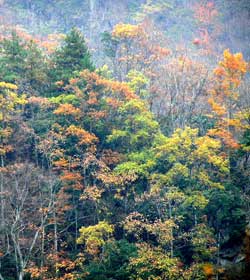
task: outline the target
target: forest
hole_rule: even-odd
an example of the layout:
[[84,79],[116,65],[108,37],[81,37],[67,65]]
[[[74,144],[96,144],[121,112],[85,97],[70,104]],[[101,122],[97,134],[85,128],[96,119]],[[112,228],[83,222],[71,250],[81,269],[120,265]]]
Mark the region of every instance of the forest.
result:
[[228,1],[218,0],[63,0],[8,0],[0,2],[0,280],[250,280],[250,8],[249,0]]

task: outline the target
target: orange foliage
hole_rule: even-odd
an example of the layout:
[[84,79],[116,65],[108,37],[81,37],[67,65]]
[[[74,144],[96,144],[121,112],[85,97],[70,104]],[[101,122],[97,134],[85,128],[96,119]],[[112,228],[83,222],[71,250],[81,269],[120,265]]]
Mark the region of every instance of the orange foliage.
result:
[[215,136],[221,139],[226,146],[233,149],[238,149],[240,146],[238,142],[234,139],[233,134],[229,131],[225,129],[222,127],[219,128],[211,129],[208,131],[208,135],[213,136]]
[[93,185],[95,186],[90,186],[84,190],[84,192],[81,196],[81,200],[87,200],[87,199],[89,200],[98,201],[102,196],[103,191],[104,193],[104,189],[99,189],[97,186]]
[[214,70],[214,74],[219,77],[221,77],[225,76],[226,72],[224,68],[220,67],[218,67]]
[[59,87],[61,87],[65,84],[64,83],[63,81],[59,81],[55,82],[55,85]]
[[42,38],[41,43],[41,47],[50,54],[51,53],[55,51],[59,45],[64,36],[63,34],[59,34],[55,33],[53,34],[49,34],[46,38]]
[[105,169],[105,171],[98,172],[97,177],[100,180],[106,185],[119,185],[123,184],[122,176],[117,176],[109,172],[108,173]]
[[72,125],[67,128],[66,133],[68,135],[73,135],[79,138],[79,144],[82,145],[87,145],[92,144],[98,141],[98,138],[93,134],[88,132],[82,128],[78,127],[74,125]]
[[121,106],[122,102],[115,98],[109,97],[107,97],[106,100],[107,104],[111,107],[115,109],[115,108],[119,108]]
[[69,81],[70,84],[73,85],[78,83],[79,82],[79,78],[71,78]]
[[126,83],[122,82],[114,81],[106,79],[93,72],[87,71],[89,70],[85,70],[80,73],[80,77],[84,79],[87,83],[86,89],[92,90],[93,85],[94,87],[98,86],[102,87],[107,91],[111,91],[114,95],[115,93],[115,97],[120,98],[123,100],[130,100],[135,98],[139,98],[136,95],[130,88]]
[[[49,254],[47,257],[48,262],[49,262],[47,266],[41,267],[37,267],[34,263],[30,263],[30,267],[24,271],[27,273],[29,273],[32,279],[56,280],[72,280],[76,279],[74,274],[73,271],[75,270],[77,263],[64,256],[66,254],[62,251],[56,254]],[[58,274],[59,275],[55,278],[52,271],[56,270]]]
[[86,102],[90,105],[96,105],[98,102],[97,97],[97,93],[93,92],[90,92],[89,95],[89,100]]
[[101,119],[107,116],[107,112],[105,111],[92,111],[88,113],[89,116],[94,119]]
[[70,104],[60,104],[58,108],[54,111],[54,114],[59,115],[71,115],[77,117],[81,116],[81,110],[78,108],[77,108]]
[[1,30],[1,35],[0,40],[6,39],[10,39],[11,37],[11,33],[10,31],[14,30],[16,33],[18,37],[27,42],[34,42],[38,47],[42,49],[49,54],[55,51],[64,36],[63,34],[59,34],[55,33],[56,34],[50,34],[45,37],[40,36],[36,35],[35,36],[28,33],[28,31],[21,27],[16,25],[17,26],[5,25],[4,30]]
[[80,181],[84,178],[80,175],[82,174],[66,171],[65,171],[61,177],[60,175],[60,179],[63,181]]
[[122,82],[114,81],[104,79],[100,79],[97,81],[97,85],[101,85],[111,90],[115,93],[117,92],[122,94],[123,98],[124,97],[126,101],[127,100],[138,98],[135,94],[126,83]]
[[69,163],[66,159],[62,158],[53,162],[53,165],[60,169],[67,168],[69,165]]
[[150,52],[151,51],[153,56],[150,58],[154,58],[155,60],[159,60],[169,55],[172,52],[169,49],[161,47],[162,46],[153,46],[150,48]]
[[[243,58],[243,57],[242,53],[238,53],[234,54],[230,53],[229,49],[228,49],[224,51],[224,60],[219,63],[220,67],[219,68],[223,68],[219,71],[220,75],[223,70],[224,70],[224,75],[222,76],[225,80],[226,77],[231,82],[237,87],[238,87],[240,83],[240,79],[246,74],[247,70],[247,64]],[[215,74],[218,73],[218,68],[215,72]]]
[[13,146],[11,145],[0,145],[0,155],[7,155],[5,154],[13,151]]
[[210,98],[209,97],[208,102],[210,105],[212,109],[218,116],[222,116],[226,113],[226,109],[225,107],[220,105],[213,100],[215,99]]
[[26,273],[29,273],[32,279],[40,278],[42,275],[48,271],[48,267],[39,267],[33,266],[25,270]]
[[214,70],[214,87],[210,91],[210,97],[208,101],[217,120],[215,129],[209,131],[210,135],[216,136],[222,139],[222,140],[226,146],[235,149],[239,148],[239,145],[234,137],[234,130],[242,127],[241,121],[239,119],[235,110],[239,96],[238,89],[247,71],[247,64],[244,60],[241,53],[232,54],[228,49],[224,51],[223,60],[219,62],[219,66]]
[[71,188],[75,190],[80,190],[81,192],[84,188],[84,185],[79,182],[75,182],[75,183],[71,185]]
[[213,274],[214,276],[214,269],[212,264],[206,263],[208,264],[204,264],[203,269],[204,272],[206,276],[211,277]]

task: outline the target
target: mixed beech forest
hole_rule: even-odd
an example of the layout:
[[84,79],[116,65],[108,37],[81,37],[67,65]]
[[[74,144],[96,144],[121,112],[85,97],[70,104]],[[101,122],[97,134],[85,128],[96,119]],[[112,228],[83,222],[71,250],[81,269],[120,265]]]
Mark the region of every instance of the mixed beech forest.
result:
[[0,280],[244,280],[250,279],[250,46],[250,0],[58,0],[0,0]]

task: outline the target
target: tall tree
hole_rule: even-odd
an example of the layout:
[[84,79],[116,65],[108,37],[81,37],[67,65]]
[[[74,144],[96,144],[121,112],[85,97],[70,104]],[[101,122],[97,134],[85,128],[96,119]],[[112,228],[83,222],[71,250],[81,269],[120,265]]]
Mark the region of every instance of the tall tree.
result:
[[15,83],[20,80],[20,79],[24,72],[25,66],[25,60],[27,56],[27,50],[25,50],[24,45],[25,47],[25,42],[19,37],[15,31],[12,31],[10,37],[11,38],[7,38],[3,39],[0,43],[0,76],[1,80],[7,82],[11,83]]
[[91,60],[91,56],[89,52],[84,38],[81,32],[78,29],[74,28],[67,34],[61,47],[54,54],[52,58],[52,65],[50,70],[52,79],[55,82],[61,81],[65,84],[67,84],[71,78],[75,75],[75,73],[85,69],[94,70],[93,64]]

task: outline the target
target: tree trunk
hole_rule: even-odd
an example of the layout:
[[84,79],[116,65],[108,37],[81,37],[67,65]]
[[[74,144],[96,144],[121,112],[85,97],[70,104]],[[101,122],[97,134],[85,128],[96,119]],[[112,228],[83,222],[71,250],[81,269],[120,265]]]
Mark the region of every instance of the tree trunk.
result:
[[23,268],[19,273],[18,280],[23,280],[24,276]]

